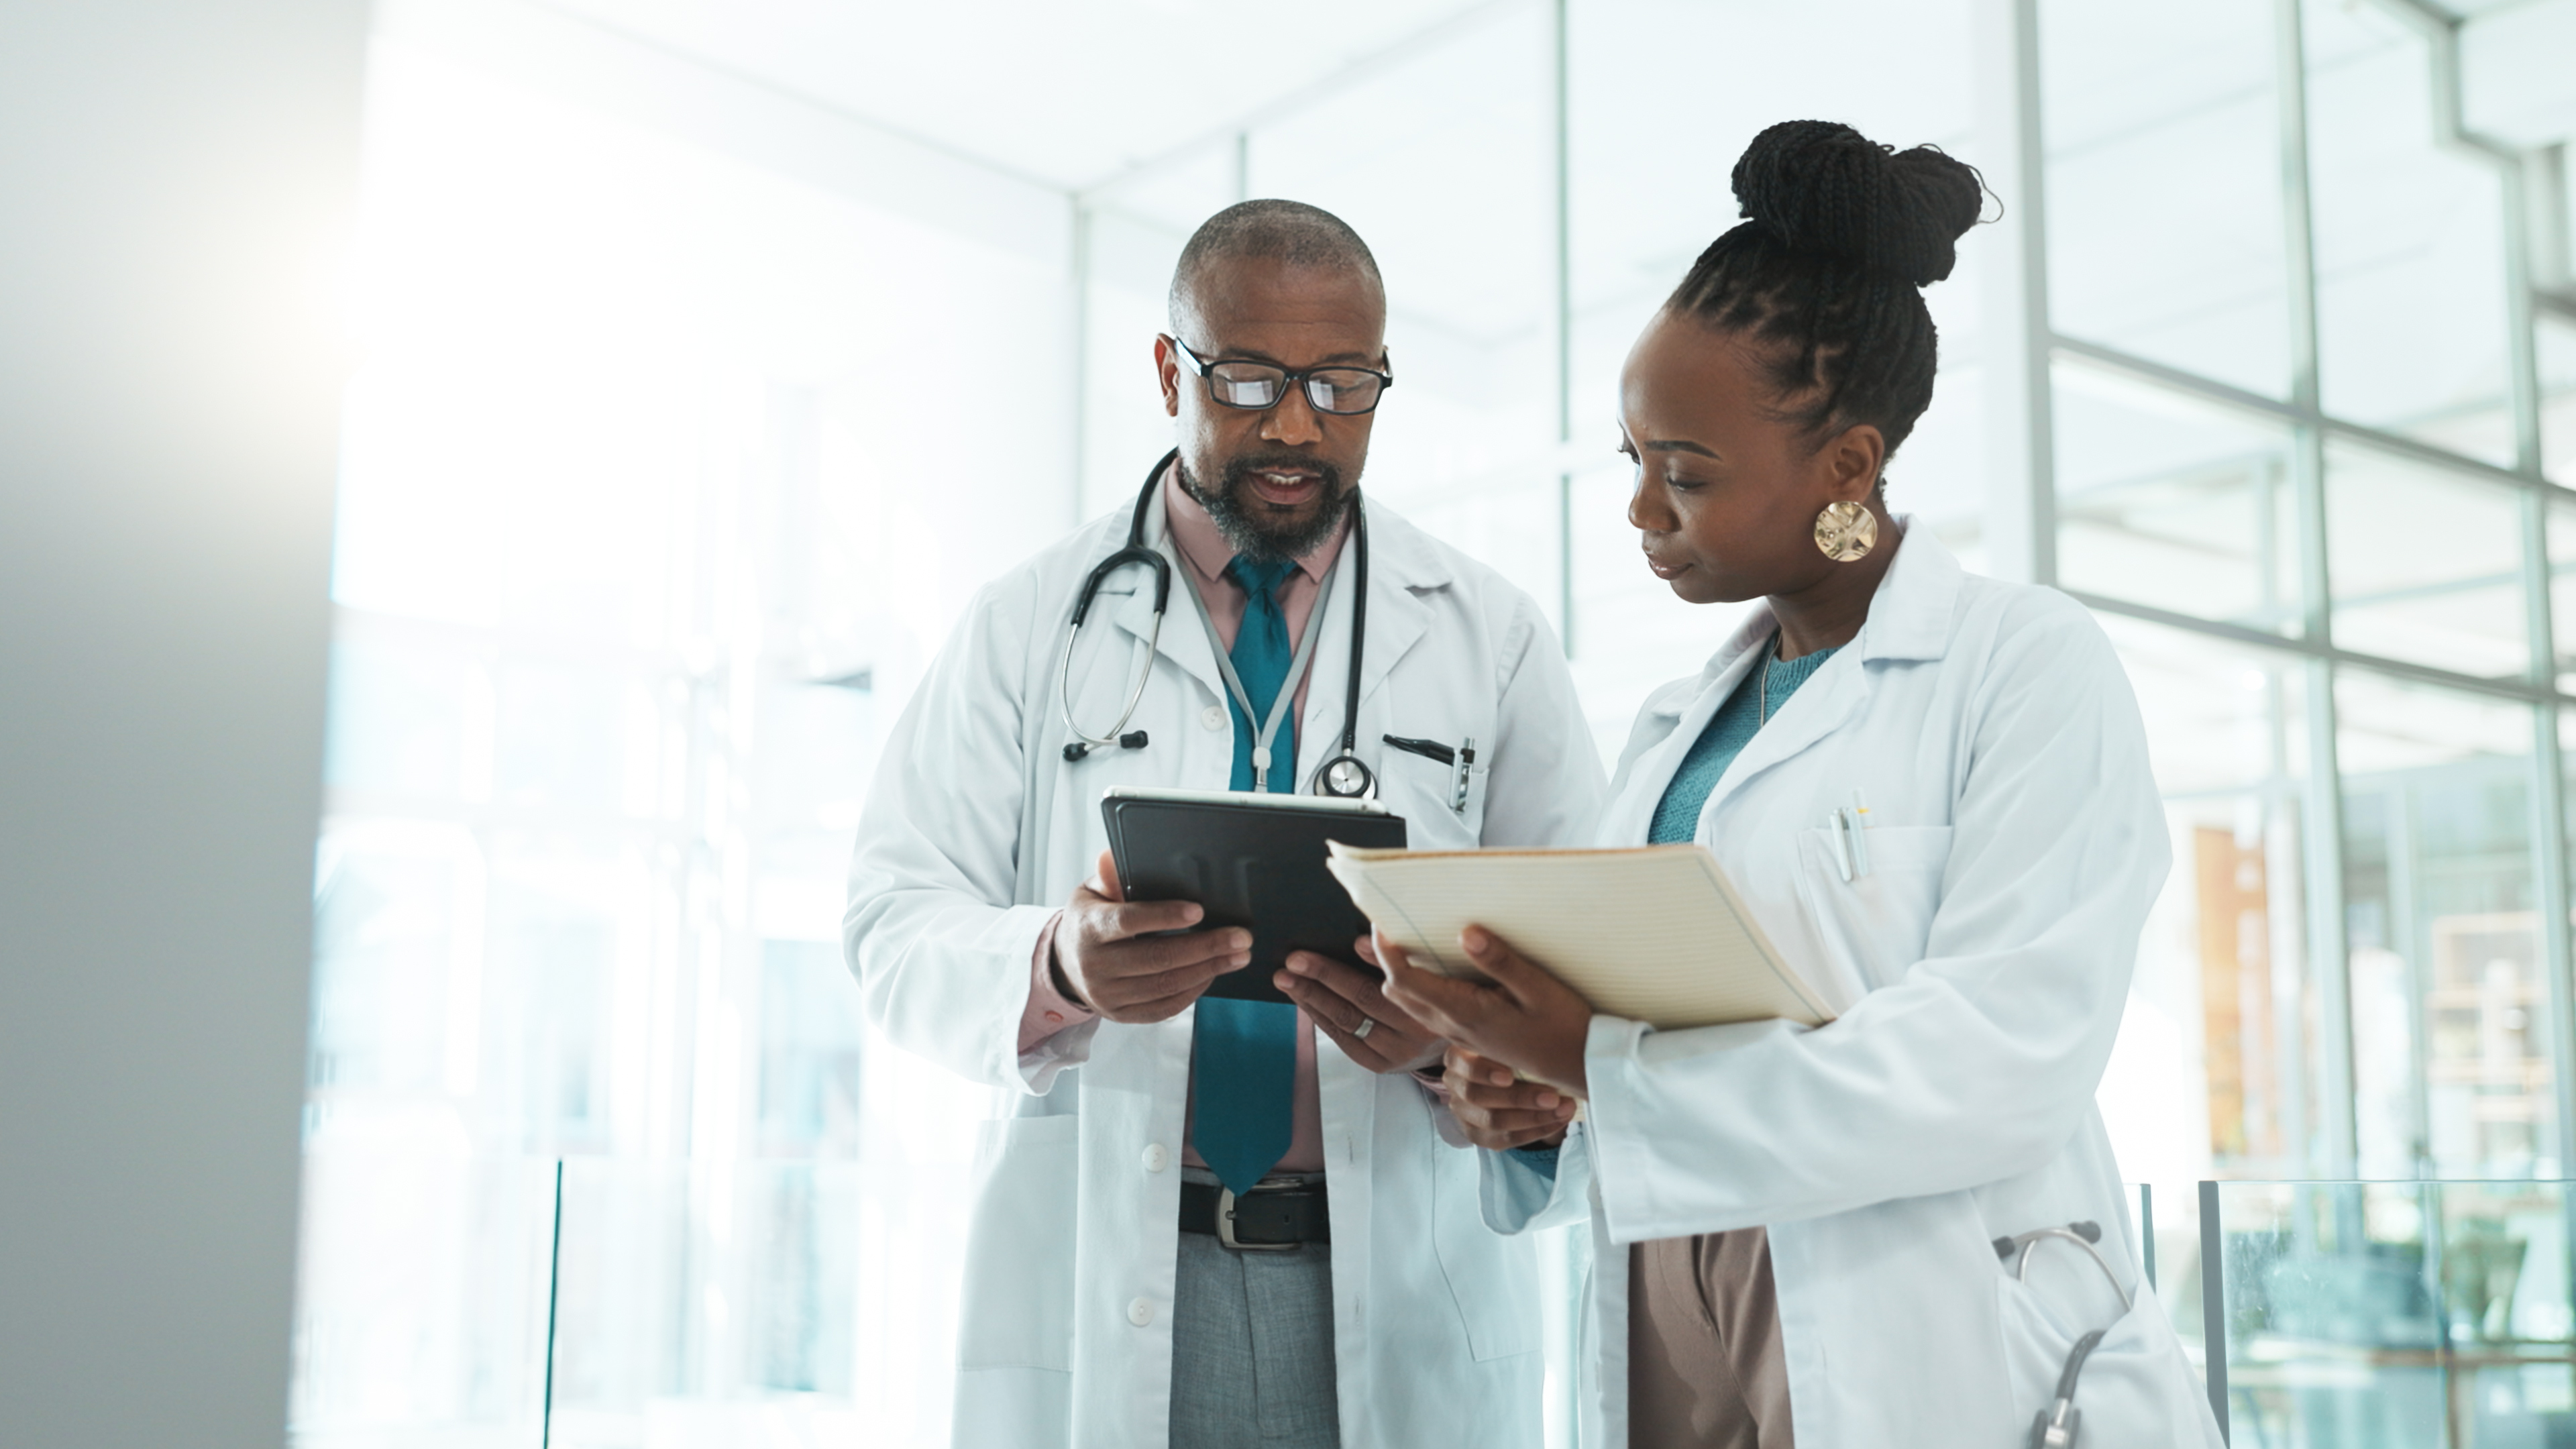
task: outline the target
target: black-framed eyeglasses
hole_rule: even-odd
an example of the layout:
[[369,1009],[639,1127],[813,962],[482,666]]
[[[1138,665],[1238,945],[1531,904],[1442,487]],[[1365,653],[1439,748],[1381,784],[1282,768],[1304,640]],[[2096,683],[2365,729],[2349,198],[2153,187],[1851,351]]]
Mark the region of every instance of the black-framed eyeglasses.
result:
[[1292,371],[1269,363],[1237,359],[1206,359],[1176,338],[1167,337],[1179,354],[1187,358],[1192,371],[1205,381],[1211,400],[1222,406],[1246,410],[1264,410],[1278,405],[1290,384],[1301,385],[1310,405],[1316,412],[1339,415],[1360,415],[1372,412],[1394,380],[1390,374],[1372,369],[1346,366],[1324,366]]

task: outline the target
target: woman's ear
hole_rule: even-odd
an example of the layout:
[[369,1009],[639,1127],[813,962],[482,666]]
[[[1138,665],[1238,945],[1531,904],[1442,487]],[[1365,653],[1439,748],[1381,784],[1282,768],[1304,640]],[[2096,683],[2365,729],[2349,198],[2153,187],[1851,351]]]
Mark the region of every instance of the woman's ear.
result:
[[1828,440],[1819,454],[1828,474],[1827,486],[1829,495],[1834,501],[1865,502],[1877,486],[1886,451],[1884,436],[1873,424],[1855,424]]

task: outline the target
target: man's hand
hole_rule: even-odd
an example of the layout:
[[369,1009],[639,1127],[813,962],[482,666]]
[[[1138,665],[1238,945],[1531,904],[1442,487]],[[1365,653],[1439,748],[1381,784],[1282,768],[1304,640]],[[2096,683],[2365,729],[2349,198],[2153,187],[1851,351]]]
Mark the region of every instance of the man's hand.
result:
[[[1330,1035],[1347,1057],[1379,1074],[1407,1072],[1424,1068],[1439,1060],[1444,1043],[1424,1028],[1418,1020],[1386,999],[1377,980],[1348,964],[1311,952],[1294,952],[1287,958],[1286,969],[1274,973],[1274,984]],[[1365,958],[1371,948],[1364,938],[1358,948]]]
[[1164,936],[1150,933],[1188,930],[1204,916],[1202,907],[1185,901],[1126,903],[1118,884],[1112,855],[1103,851],[1094,877],[1076,889],[1058,920],[1052,948],[1054,964],[1078,1001],[1112,1021],[1140,1024],[1167,1020],[1193,1005],[1218,975],[1250,964],[1251,935],[1246,929],[1230,928]]
[[1462,949],[1491,984],[1448,978],[1411,966],[1400,947],[1376,937],[1374,957],[1387,971],[1386,996],[1451,1043],[1579,1099],[1587,1094],[1584,1051],[1593,1012],[1581,996],[1481,927],[1470,926],[1459,935]]
[[1453,1045],[1446,1053],[1443,1083],[1447,1090],[1451,1113],[1471,1142],[1496,1151],[1537,1144],[1557,1145],[1576,1109],[1575,1101],[1542,1083],[1524,1080],[1500,1063]]

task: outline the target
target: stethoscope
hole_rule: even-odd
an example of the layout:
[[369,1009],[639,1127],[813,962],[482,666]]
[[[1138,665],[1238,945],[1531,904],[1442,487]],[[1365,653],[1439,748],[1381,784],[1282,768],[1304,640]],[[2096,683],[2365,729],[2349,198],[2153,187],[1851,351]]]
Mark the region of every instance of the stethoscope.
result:
[[[1066,762],[1079,762],[1100,748],[1142,749],[1149,743],[1146,730],[1126,730],[1149,682],[1172,587],[1172,564],[1160,549],[1145,543],[1147,520],[1164,473],[1177,459],[1177,448],[1152,466],[1140,491],[1123,547],[1096,564],[1077,593],[1059,659],[1058,692],[1061,715],[1076,739],[1062,750]],[[1101,586],[1112,573],[1131,565],[1147,566],[1154,575],[1154,606],[1144,659],[1117,719],[1105,733],[1093,736],[1076,723],[1069,693],[1070,666],[1077,637]],[[1374,798],[1378,786],[1373,772],[1355,754],[1368,591],[1368,553],[1364,508],[1353,500],[1351,561],[1354,569],[1348,686],[1340,751],[1317,768],[1307,782],[1314,793],[1350,799]],[[1258,730],[1254,752],[1257,791],[1266,788],[1271,743],[1310,664],[1322,629],[1323,601],[1319,598],[1273,706]],[[1229,692],[1248,720],[1255,716],[1250,699],[1194,590],[1192,596]]]
[[[2062,1369],[2051,1404],[2037,1412],[2026,1441],[2027,1449],[2076,1449],[2081,1417],[2073,1402],[2078,1380],[2084,1364],[2109,1330],[2093,1330],[2076,1341]],[[2062,1240],[2074,1244],[2091,1258],[2122,1302],[2124,1311],[2134,1309],[2134,1298],[2096,1246],[2102,1231],[2095,1222],[2085,1221],[2041,1228],[2012,1237],[1999,1237],[1991,1244],[2001,1260],[2017,1263],[2016,1279],[2026,1282],[2031,1249],[2041,1241]]]

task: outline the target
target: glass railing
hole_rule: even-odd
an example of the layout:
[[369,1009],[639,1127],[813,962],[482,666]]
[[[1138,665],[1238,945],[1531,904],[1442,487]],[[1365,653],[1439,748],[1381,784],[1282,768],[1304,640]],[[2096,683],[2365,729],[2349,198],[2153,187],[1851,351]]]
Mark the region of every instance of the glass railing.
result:
[[[307,1193],[366,1194],[381,1210],[330,1218],[368,1223],[353,1242],[306,1241],[291,1443],[305,1449],[729,1449],[746,1444],[934,1444],[944,1437],[950,1323],[893,1321],[921,1305],[954,1303],[953,1266],[898,1247],[924,1238],[862,1194],[859,1163],[786,1160],[654,1164],[578,1158],[462,1166],[420,1181],[312,1181]],[[363,1172],[362,1164],[331,1163],[323,1171]]]
[[[341,1236],[305,1241],[292,1443],[299,1449],[726,1449],[746,1443],[932,1445],[944,1439],[957,1263],[920,1245],[954,1240],[906,1214],[954,1214],[955,1205],[864,1192],[859,1162],[784,1160],[651,1164],[592,1158],[453,1164],[449,1171],[346,1158],[308,1162],[307,1195],[336,1197]],[[2131,1190],[2144,1272],[2199,1370],[2234,1449],[2570,1449],[2576,1445],[2576,1263],[2569,1251],[2576,1196],[2564,1182],[2338,1182],[2191,1182]],[[1568,1325],[1550,1321],[1551,1441],[1566,1437]],[[1550,1306],[1568,1309],[1580,1268],[1566,1264]]]
[[2159,1297],[2197,1362],[2232,1449],[2547,1449],[2576,1445],[2576,1315],[2571,1315],[2571,1196],[2568,1183],[2519,1181],[2337,1182],[2206,1182],[2138,1192],[2137,1204]]

